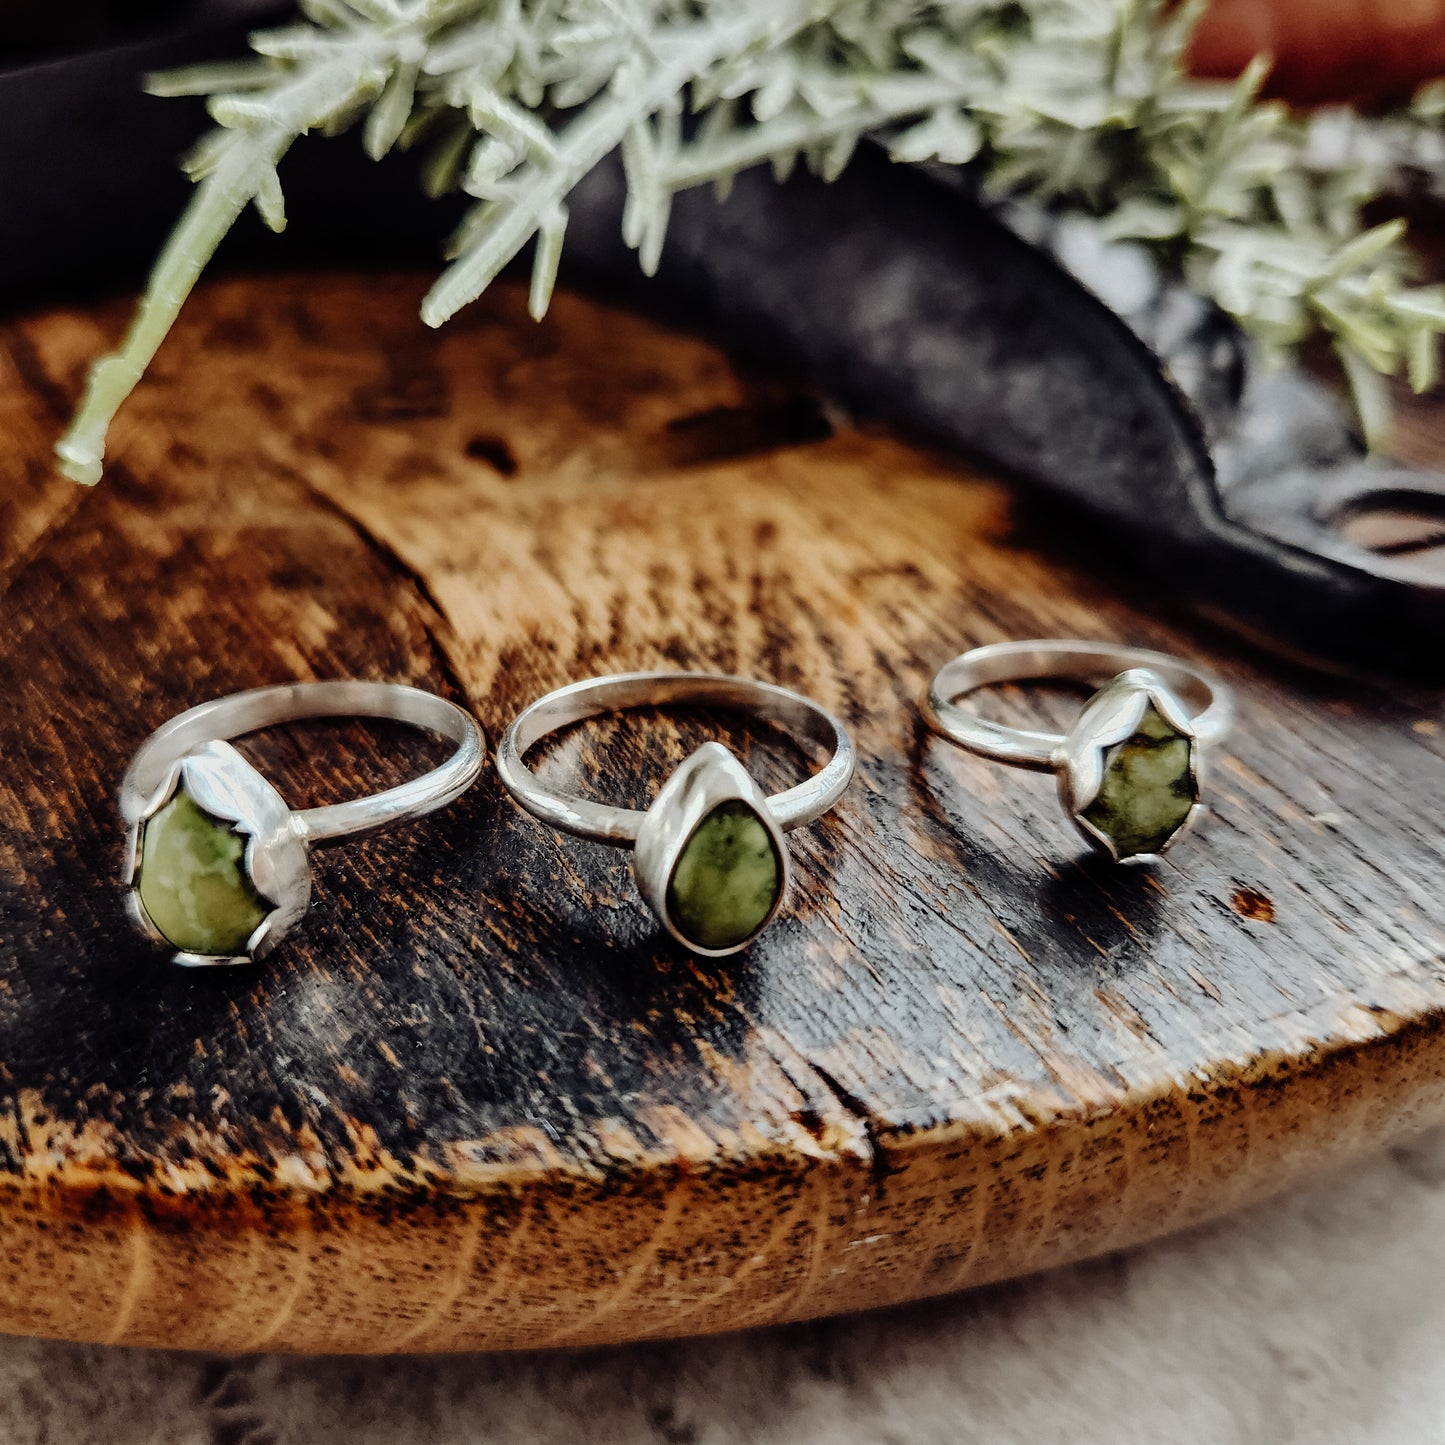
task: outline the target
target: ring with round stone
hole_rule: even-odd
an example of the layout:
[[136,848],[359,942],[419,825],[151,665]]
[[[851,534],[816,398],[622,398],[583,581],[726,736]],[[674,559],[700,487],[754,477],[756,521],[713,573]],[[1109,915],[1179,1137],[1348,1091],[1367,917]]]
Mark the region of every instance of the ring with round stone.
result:
[[[1227,735],[1233,720],[1233,694],[1208,672],[1164,653],[1089,641],[1033,640],[981,646],[950,661],[935,676],[922,706],[928,724],[946,739],[992,760],[1056,774],[1064,808],[1088,841],[1117,862],[1148,861],[1169,849],[1201,812],[1205,752]],[[1046,679],[1074,680],[1101,687],[1085,705],[1067,736],[1019,729],[985,719],[959,706],[959,698],[988,685]]]
[[[128,833],[123,879],[131,918],[149,938],[175,951],[175,962],[191,966],[244,963],[264,956],[305,914],[310,894],[309,849],[423,815],[452,802],[476,780],[483,766],[484,738],[471,714],[439,696],[402,684],[340,680],[266,686],[208,701],[171,719],[142,743],[121,785],[120,805]],[[346,717],[386,719],[438,734],[457,745],[442,765],[387,791],[331,805],[292,812],[276,789],[225,740],[273,726],[309,719]]]
[[[561,688],[533,702],[515,719],[498,746],[495,762],[504,785],[524,809],[562,832],[634,849],[633,870],[640,891],[673,938],[703,956],[727,956],[747,946],[775,916],[785,896],[791,871],[782,833],[815,820],[838,802],[856,764],[854,745],[842,722],[810,699],[777,685],[736,677],[688,672],[647,672],[596,677]],[[588,718],[636,708],[701,705],[743,713],[773,723],[830,755],[821,770],[782,793],[767,797],[736,757],[717,741],[704,743],[674,770],[646,812],[585,799],[549,787],[523,762],[528,751],[545,737]]]

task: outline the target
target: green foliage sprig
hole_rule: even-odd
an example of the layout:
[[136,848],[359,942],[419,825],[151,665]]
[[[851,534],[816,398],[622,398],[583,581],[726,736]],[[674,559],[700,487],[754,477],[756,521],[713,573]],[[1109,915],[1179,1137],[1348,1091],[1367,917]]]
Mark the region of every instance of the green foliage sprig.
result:
[[206,94],[216,127],[185,162],[198,190],[158,261],[135,320],[119,351],[96,364],[76,418],[57,448],[65,472],[83,482],[99,480],[108,424],[145,369],[219,241],[249,204],[277,231],[286,223],[277,166],[294,140],[314,129],[331,135],[360,123],[369,154],[424,145],[423,184],[435,196],[459,188],[476,202],[447,248],[450,263],[422,303],[422,320],[437,326],[478,295],[534,237],[530,310],[541,317],[554,286],[572,187],[607,154],[620,149],[628,184],[623,233],[649,274],[659,263],[672,195],[691,185],[726,186],[741,169],[767,162],[781,178],[800,160],[828,179],[839,175],[862,137],[881,135],[898,161],[971,165],[989,191],[1053,198],[1095,212],[1114,235],[1144,241],[1278,355],[1323,329],[1331,337],[1372,430],[1382,425],[1380,377],[1406,369],[1417,388],[1432,384],[1445,307],[1442,288],[1412,286],[1399,224],[1361,228],[1361,206],[1381,188],[1380,167],[1364,161],[1326,167],[1312,161],[1308,123],[1258,96],[1263,61],[1230,86],[1189,78],[1183,56],[1200,5],[1161,0],[302,0],[299,24],[251,37],[257,59],[175,73],[153,83],[160,94]]

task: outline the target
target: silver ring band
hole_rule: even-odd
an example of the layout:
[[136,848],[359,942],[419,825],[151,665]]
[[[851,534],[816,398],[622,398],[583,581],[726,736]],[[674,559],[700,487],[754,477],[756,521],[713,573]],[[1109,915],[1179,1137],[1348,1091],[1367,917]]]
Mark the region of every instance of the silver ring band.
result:
[[[778,912],[788,888],[791,867],[783,833],[816,819],[841,797],[856,765],[854,745],[841,721],[809,699],[776,685],[736,677],[678,672],[654,672],[594,678],[562,688],[534,702],[510,725],[497,750],[496,763],[503,783],[521,807],[562,832],[632,849],[632,869],[640,892],[672,937],[694,952],[714,958],[735,953],[753,941]],[[672,772],[647,811],[611,806],[551,789],[524,762],[525,753],[544,737],[585,719],[632,708],[696,704],[736,711],[776,724],[830,754],[821,770],[786,791],[767,798],[730,750],[716,742],[705,742]]]
[[780,830],[789,831],[815,820],[834,805],[845,790],[855,767],[855,747],[842,723],[819,705],[795,692],[773,684],[731,676],[678,672],[642,672],[589,679],[560,688],[530,704],[513,722],[497,747],[496,764],[504,785],[520,805],[542,821],[576,836],[627,846],[635,844],[647,812],[607,805],[551,789],[524,762],[525,753],[550,734],[592,717],[635,708],[697,704],[741,712],[774,723],[831,754],[824,768],[792,788],[767,798],[768,809]]
[[469,713],[444,698],[404,684],[337,679],[262,687],[214,699],[185,711],[155,730],[138,750],[121,784],[121,810],[126,823],[137,823],[153,794],[180,759],[203,743],[232,739],[283,723],[326,718],[362,717],[395,721],[437,734],[457,744],[456,751],[441,765],[408,782],[376,794],[341,803],[291,812],[292,827],[309,844],[328,843],[427,814],[452,802],[476,780],[483,766],[484,740],[480,727]]
[[[121,784],[120,806],[128,832],[122,879],[131,918],[148,938],[172,949],[175,962],[192,967],[242,963],[263,957],[305,914],[311,894],[310,847],[421,816],[454,801],[478,776],[483,763],[484,737],[470,714],[445,699],[402,684],[327,680],[265,687],[206,702],[181,714],[153,732],[138,751]],[[395,788],[344,803],[293,811],[276,790],[227,740],[278,724],[316,718],[360,716],[396,721],[445,736],[458,746],[445,763]]]
[[1041,771],[1054,771],[1065,736],[1017,728],[987,720],[956,705],[959,698],[981,688],[1000,683],[1053,679],[1073,680],[1099,687],[1130,669],[1148,669],[1164,681],[1191,710],[1193,735],[1202,745],[1223,741],[1233,724],[1232,692],[1210,673],[1159,651],[1088,641],[1043,639],[992,644],[967,651],[943,666],[933,679],[923,706],[926,719],[935,730],[962,746],[998,762]]

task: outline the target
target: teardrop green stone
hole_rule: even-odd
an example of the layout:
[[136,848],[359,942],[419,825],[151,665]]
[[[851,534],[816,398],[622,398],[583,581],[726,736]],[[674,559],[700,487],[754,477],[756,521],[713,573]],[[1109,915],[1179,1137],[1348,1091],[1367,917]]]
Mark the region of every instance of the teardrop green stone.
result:
[[184,790],[180,790],[145,824],[141,838],[139,875],[136,886],[147,915],[158,931],[179,951],[212,956],[244,955],[249,939],[271,908],[253,886],[244,864],[246,839],[227,824],[204,812]]
[[769,918],[781,891],[783,869],[771,835],[749,804],[731,799],[718,805],[696,826],[679,855],[667,887],[666,903],[670,920],[684,939],[702,949],[719,950],[736,947],[750,939]]
[[1199,796],[1191,765],[1193,744],[1150,705],[1132,735],[1108,751],[1098,797],[1084,810],[1081,816],[1113,842],[1121,859],[1158,853],[1182,826]]

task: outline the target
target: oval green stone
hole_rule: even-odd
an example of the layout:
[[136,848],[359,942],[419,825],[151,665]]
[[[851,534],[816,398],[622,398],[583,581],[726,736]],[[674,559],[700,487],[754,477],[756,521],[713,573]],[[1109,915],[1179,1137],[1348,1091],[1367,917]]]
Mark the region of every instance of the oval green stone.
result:
[[270,910],[251,882],[244,865],[245,839],[230,826],[206,814],[182,789],[144,825],[141,841],[139,874],[136,886],[148,917],[162,935],[180,951],[213,956],[244,955],[249,938]]
[[686,941],[711,951],[732,948],[744,943],[766,922],[779,897],[782,881],[782,866],[770,834],[751,807],[738,799],[719,804],[696,826],[679,855],[667,887],[666,900],[670,921]]
[[1121,858],[1158,853],[1182,826],[1199,795],[1191,770],[1192,740],[1176,731],[1152,706],[1147,709],[1134,734],[1108,751],[1100,793],[1081,815],[1114,843]]

